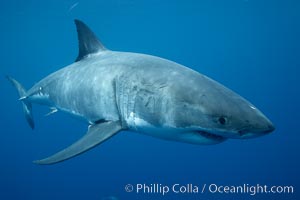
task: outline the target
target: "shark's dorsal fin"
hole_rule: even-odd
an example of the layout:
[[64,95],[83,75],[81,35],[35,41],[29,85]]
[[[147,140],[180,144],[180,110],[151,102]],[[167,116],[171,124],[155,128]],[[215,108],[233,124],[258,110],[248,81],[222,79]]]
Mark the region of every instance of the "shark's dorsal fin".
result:
[[77,56],[76,62],[79,61],[87,56],[87,55],[98,52],[99,51],[103,51],[107,49],[101,44],[101,43],[96,36],[91,30],[88,26],[81,21],[76,19],[75,22],[77,30],[78,35],[79,49],[78,58]]

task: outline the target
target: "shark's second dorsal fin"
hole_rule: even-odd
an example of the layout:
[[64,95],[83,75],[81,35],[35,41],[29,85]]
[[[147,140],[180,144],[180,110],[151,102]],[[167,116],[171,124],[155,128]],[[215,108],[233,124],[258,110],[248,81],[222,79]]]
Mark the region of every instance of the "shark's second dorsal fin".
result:
[[77,30],[78,35],[79,49],[78,58],[77,56],[76,62],[79,61],[87,56],[87,55],[98,52],[99,51],[103,51],[107,49],[101,44],[101,43],[96,36],[90,29],[90,28],[81,21],[76,19],[75,22]]

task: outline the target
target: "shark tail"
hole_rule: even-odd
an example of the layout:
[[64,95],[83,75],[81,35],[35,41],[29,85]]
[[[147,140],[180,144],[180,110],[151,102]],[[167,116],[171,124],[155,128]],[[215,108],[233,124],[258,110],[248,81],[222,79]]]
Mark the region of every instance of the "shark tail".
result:
[[34,128],[34,122],[32,112],[32,105],[31,103],[27,101],[26,91],[24,87],[17,81],[13,78],[9,76],[6,76],[6,77],[12,84],[17,90],[19,94],[19,100],[22,102],[23,110],[25,117],[29,125],[33,130]]

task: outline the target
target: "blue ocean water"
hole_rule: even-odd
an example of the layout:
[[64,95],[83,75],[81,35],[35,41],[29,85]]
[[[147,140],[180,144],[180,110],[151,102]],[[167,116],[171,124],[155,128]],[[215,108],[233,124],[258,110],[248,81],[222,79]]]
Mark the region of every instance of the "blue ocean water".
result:
[[[210,0],[160,1],[116,0],[104,1],[90,0],[86,1],[68,0],[61,1],[12,0],[0,2],[0,23],[1,59],[0,76],[1,103],[0,168],[0,199],[44,199],[89,199],[93,200],[112,199],[280,199],[299,199],[300,139],[299,125],[300,113],[299,73],[300,61],[300,3],[296,0]],[[43,158],[71,144],[83,135],[87,128],[85,124],[62,113],[44,117],[49,109],[39,106],[33,106],[36,128],[33,132],[27,125],[15,90],[4,77],[9,74],[14,77],[28,88],[47,75],[73,62],[77,55],[77,37],[73,19],[81,19],[91,27],[107,48],[114,50],[138,52],[160,56],[177,62],[194,69],[220,82],[248,99],[268,116],[276,126],[275,132],[266,136],[249,140],[229,140],[219,145],[201,146],[166,141],[130,132],[122,132],[98,147],[75,158],[55,165],[41,166],[33,164],[33,160]],[[201,192],[203,185],[209,186],[213,184],[227,186],[249,185],[286,186],[293,186],[294,193],[245,194]],[[128,184],[132,184],[134,188],[139,184],[166,186],[171,188],[174,184],[199,186],[199,193],[168,193],[126,192],[124,187]]]

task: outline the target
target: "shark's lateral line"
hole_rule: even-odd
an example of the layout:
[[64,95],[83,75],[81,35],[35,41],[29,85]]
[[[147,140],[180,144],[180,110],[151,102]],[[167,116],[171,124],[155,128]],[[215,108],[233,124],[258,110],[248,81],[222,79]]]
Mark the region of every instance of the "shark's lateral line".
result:
[[25,115],[30,127],[34,129],[34,122],[32,116],[32,102],[48,106],[52,109],[48,115],[60,110],[84,119],[89,125],[87,133],[79,140],[69,147],[47,158],[34,162],[40,164],[53,164],[73,157],[101,143],[123,130],[130,130],[164,139],[197,144],[217,144],[229,138],[245,139],[263,135],[274,130],[273,124],[255,107],[239,95],[213,80],[189,68],[165,59],[149,55],[135,53],[111,51],[105,48],[92,31],[81,21],[75,20],[78,34],[79,46],[79,52],[76,62],[51,74],[36,84],[27,91],[13,78],[7,77],[18,91]]

